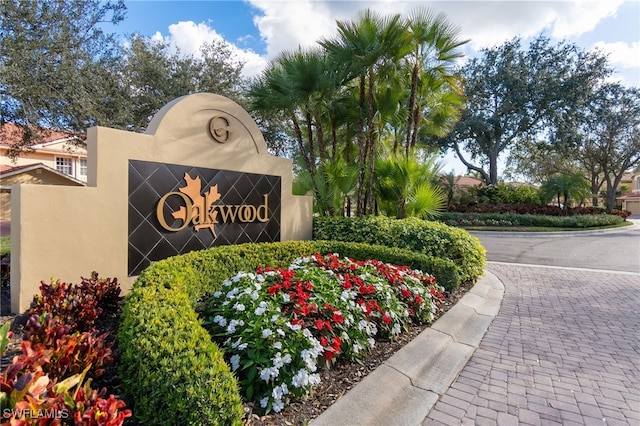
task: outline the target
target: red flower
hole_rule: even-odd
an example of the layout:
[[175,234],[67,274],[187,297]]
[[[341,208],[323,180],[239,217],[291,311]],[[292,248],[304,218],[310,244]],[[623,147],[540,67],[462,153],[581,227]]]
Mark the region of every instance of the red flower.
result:
[[333,342],[332,347],[335,352],[339,352],[342,342],[341,338],[337,336],[336,335],[333,339]]
[[328,345],[328,341],[326,337],[322,336],[320,338],[320,344],[324,347],[326,347]]
[[267,289],[267,292],[272,295],[278,292],[282,287],[280,284],[275,284],[273,285]]
[[412,293],[405,288],[402,288],[401,291],[402,296],[407,297],[411,297]]
[[417,304],[421,304],[423,303],[423,299],[422,299],[421,295],[417,294],[419,295],[416,295],[415,299],[415,303]]
[[383,320],[384,324],[388,325],[389,324],[390,324],[392,320],[386,312],[384,312],[382,320]]
[[334,312],[333,317],[333,321],[337,323],[342,324],[344,320],[343,316],[341,314]]

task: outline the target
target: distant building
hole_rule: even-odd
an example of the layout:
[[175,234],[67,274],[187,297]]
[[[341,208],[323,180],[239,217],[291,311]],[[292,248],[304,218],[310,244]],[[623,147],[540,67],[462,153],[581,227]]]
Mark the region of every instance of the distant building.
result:
[[[620,203],[623,210],[627,210],[636,215],[640,215],[640,167],[631,173],[624,174],[618,187],[621,194],[615,200]],[[622,185],[626,185],[627,190],[622,190]]]
[[12,146],[20,141],[22,134],[20,127],[12,123],[5,123],[0,128],[0,221],[11,221],[11,186],[15,184],[34,184],[84,186],[87,180],[87,158],[86,145],[78,136],[67,133],[48,130],[41,131],[38,143],[31,145],[31,149],[23,152],[15,159],[10,158],[8,154]]

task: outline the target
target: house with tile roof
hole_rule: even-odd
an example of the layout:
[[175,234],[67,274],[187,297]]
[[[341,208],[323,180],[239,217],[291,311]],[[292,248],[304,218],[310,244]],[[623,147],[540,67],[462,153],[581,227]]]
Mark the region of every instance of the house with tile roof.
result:
[[[622,178],[619,187],[621,192],[620,196],[616,198],[616,201],[620,203],[623,210],[627,210],[636,215],[640,215],[640,167],[639,167],[630,173],[625,173]],[[625,190],[621,190],[624,184],[626,186]]]
[[69,133],[47,130],[40,131],[38,140],[29,149],[22,152],[15,159],[9,156],[12,147],[22,139],[22,129],[13,123],[5,123],[0,126],[0,221],[10,221],[11,215],[11,185],[18,184],[63,185],[80,186],[86,185],[87,177],[87,157],[86,146],[80,136]]

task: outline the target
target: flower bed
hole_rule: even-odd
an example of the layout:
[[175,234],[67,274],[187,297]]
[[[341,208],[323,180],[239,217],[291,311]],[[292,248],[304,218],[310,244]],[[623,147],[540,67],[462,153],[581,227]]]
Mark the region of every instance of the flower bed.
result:
[[119,333],[121,385],[127,400],[131,402],[133,412],[139,422],[190,425],[217,424],[242,425],[243,409],[235,378],[224,361],[222,353],[199,321],[193,307],[202,296],[221,290],[223,282],[241,271],[250,271],[262,266],[288,265],[296,258],[318,252],[337,252],[353,258],[375,258],[385,262],[405,265],[433,274],[440,284],[447,283],[453,288],[459,284],[460,279],[455,263],[450,259],[430,257],[424,254],[396,248],[348,242],[326,241],[289,241],[278,243],[248,244],[219,247],[165,259],[154,263],[141,274],[126,298]]
[[223,288],[208,298],[203,311],[208,328],[224,349],[228,360],[238,377],[245,397],[256,402],[266,411],[280,412],[291,397],[305,396],[320,380],[316,364],[332,365],[339,356],[357,362],[374,347],[376,336],[392,340],[408,327],[408,323],[431,323],[435,309],[432,298],[442,298],[442,288],[437,285],[433,276],[406,267],[396,266],[375,260],[357,261],[333,255],[322,256],[316,255],[298,258],[287,269],[275,268],[260,268],[254,273],[241,272],[223,283]]

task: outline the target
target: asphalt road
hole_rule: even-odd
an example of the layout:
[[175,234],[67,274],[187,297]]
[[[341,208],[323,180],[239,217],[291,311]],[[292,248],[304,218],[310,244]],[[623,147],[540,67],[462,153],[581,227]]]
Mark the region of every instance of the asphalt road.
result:
[[487,257],[488,261],[597,269],[640,273],[640,220],[634,219],[634,226],[609,230],[542,233],[470,231],[478,237],[487,250]]

